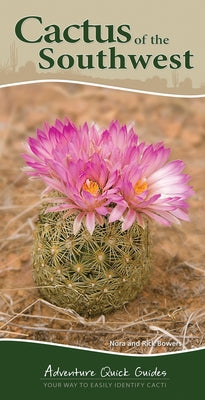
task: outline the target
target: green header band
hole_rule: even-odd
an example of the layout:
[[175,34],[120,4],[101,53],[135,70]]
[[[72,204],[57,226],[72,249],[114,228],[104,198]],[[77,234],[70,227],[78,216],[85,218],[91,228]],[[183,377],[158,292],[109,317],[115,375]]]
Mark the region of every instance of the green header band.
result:
[[8,399],[17,398],[25,399],[30,398],[31,392],[33,398],[50,399],[63,399],[68,398],[77,399],[86,398],[93,399],[100,394],[107,397],[115,396],[119,399],[127,398],[132,399],[171,399],[175,398],[192,399],[198,393],[203,393],[204,383],[204,370],[203,366],[205,354],[205,349],[181,353],[169,354],[158,356],[132,356],[104,353],[82,349],[58,346],[33,342],[9,341],[4,340],[0,342],[1,361],[1,391]]

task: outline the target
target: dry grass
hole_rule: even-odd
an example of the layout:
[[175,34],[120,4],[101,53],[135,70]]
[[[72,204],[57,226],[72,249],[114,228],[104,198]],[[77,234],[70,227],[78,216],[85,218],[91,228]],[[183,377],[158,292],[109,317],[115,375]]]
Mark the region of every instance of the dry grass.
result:
[[[197,348],[205,345],[205,277],[204,254],[204,222],[205,216],[204,201],[205,187],[204,183],[205,165],[205,99],[178,99],[121,92],[106,89],[66,84],[45,83],[0,89],[0,154],[1,158],[0,171],[0,190],[1,194],[0,215],[0,337],[46,341],[120,352],[148,354]],[[32,268],[31,251],[34,226],[43,185],[37,181],[29,181],[21,170],[23,163],[21,156],[23,149],[22,142],[30,135],[34,135],[36,129],[45,120],[53,122],[55,118],[62,118],[67,115],[77,123],[94,120],[104,127],[112,119],[118,118],[124,123],[134,120],[144,139],[149,142],[163,141],[172,148],[172,158],[182,158],[187,164],[186,172],[191,175],[196,195],[190,200],[190,210],[191,224],[184,223],[179,227],[166,228],[152,225],[153,247],[153,274],[150,282],[140,296],[119,311],[97,318],[84,319],[71,310],[61,309],[39,298],[38,290],[32,279]],[[163,346],[158,342],[165,342]],[[115,340],[116,347],[112,345]]]

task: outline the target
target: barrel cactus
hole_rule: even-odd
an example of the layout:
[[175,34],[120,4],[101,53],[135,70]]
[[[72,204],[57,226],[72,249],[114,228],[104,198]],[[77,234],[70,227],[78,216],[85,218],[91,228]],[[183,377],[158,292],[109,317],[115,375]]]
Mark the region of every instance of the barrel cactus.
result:
[[117,221],[111,224],[105,219],[104,226],[96,225],[92,236],[83,225],[78,234],[74,235],[72,229],[74,217],[63,218],[63,213],[45,213],[41,211],[36,226],[33,254],[34,264],[34,279],[40,289],[42,296],[58,306],[71,308],[84,315],[94,315],[100,313],[104,313],[117,308],[135,297],[143,287],[149,277],[150,265],[148,230],[142,228],[136,223],[127,231],[121,233],[121,223]]
[[179,160],[167,162],[170,152],[161,142],[150,146],[140,142],[132,126],[120,126],[118,122],[112,122],[106,131],[99,129],[94,124],[89,127],[87,123],[78,128],[68,119],[63,122],[57,120],[54,126],[44,125],[44,130],[37,130],[37,138],[29,138],[26,144],[27,152],[23,156],[28,166],[27,172],[31,177],[40,178],[45,182],[46,188],[43,194],[42,205],[35,227],[33,253],[33,276],[42,296],[52,303],[65,308],[71,308],[82,315],[92,316],[114,310],[136,297],[149,279],[151,263],[148,220],[153,219],[162,224],[180,223],[180,219],[188,221],[187,206],[186,200],[194,191],[187,184],[189,176],[182,173],[184,166],[183,162]]

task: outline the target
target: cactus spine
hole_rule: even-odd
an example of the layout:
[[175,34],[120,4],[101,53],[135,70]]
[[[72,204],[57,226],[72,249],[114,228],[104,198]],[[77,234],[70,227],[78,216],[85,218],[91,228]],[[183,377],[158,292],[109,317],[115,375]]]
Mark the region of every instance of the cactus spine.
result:
[[135,222],[128,231],[122,232],[120,222],[109,223],[106,219],[103,226],[97,225],[92,236],[83,225],[80,231],[75,237],[72,231],[74,216],[64,217],[64,212],[45,213],[45,207],[40,213],[36,226],[33,253],[33,276],[42,296],[52,303],[65,308],[72,308],[81,315],[90,316],[108,312],[119,308],[124,304],[136,297],[148,280],[151,266],[150,257],[148,227],[143,229]]

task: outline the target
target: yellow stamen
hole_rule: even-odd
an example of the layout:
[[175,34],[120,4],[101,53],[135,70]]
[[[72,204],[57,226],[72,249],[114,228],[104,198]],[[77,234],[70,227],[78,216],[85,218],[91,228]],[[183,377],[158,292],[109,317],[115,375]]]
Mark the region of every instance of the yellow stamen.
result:
[[86,180],[83,185],[82,187],[83,189],[84,190],[90,193],[94,196],[97,196],[100,190],[99,186],[98,186],[97,182],[93,181],[89,179],[86,179]]
[[139,179],[135,184],[134,186],[134,190],[137,195],[139,195],[146,190],[147,190],[147,184],[145,180],[143,180]]

